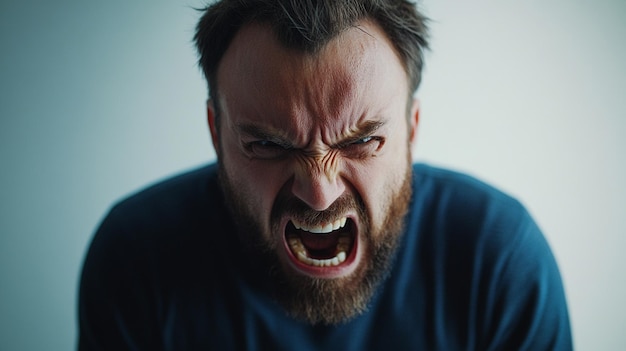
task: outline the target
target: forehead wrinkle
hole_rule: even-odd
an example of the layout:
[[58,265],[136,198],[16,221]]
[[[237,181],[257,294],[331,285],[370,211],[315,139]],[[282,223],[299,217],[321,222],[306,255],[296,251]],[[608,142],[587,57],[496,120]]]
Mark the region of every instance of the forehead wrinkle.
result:
[[[387,76],[388,56],[397,54],[377,25],[367,20],[342,33],[316,53],[304,53],[281,47],[271,31],[266,27],[254,24],[242,29],[227,55],[236,60],[224,60],[224,66],[229,66],[231,72],[238,70],[242,73],[234,76],[223,69],[218,70],[225,88],[228,84],[228,91],[239,95],[236,101],[229,99],[237,113],[237,119],[252,122],[290,139],[295,147],[328,147],[359,129],[358,123],[369,116],[385,115],[386,106],[398,96],[403,85],[385,79],[379,84],[372,86],[370,76]],[[380,96],[388,97],[376,100]],[[226,93],[226,88],[219,93]]]
[[[253,22],[241,28],[236,35],[220,64],[218,71],[219,100],[232,100],[227,97],[228,93],[237,93],[239,99],[230,102],[239,105],[238,109],[242,109],[246,116],[265,121],[269,118],[275,127],[285,127],[284,122],[276,117],[285,116],[293,117],[301,112],[302,108],[293,103],[298,96],[298,84],[293,84],[301,78],[297,74],[307,68],[303,66],[303,60],[298,59],[301,53],[282,47],[269,27],[260,23]],[[276,98],[266,98],[271,96]]]
[[[377,60],[376,53],[370,51],[377,45],[371,46],[376,41],[368,35],[354,29],[349,33],[344,33],[330,43],[320,52],[315,55],[305,59],[308,63],[305,87],[306,107],[312,117],[320,122],[319,136],[328,143],[340,137],[350,134],[356,127],[363,115],[367,114],[367,97],[371,88],[368,83],[368,78],[377,73]],[[360,40],[366,36],[365,40]]]

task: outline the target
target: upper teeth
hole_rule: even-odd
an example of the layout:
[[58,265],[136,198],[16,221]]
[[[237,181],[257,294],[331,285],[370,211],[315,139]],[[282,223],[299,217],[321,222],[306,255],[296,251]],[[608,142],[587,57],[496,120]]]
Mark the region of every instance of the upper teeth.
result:
[[348,218],[344,217],[335,221],[331,223],[325,223],[315,226],[308,226],[299,222],[296,220],[291,220],[295,228],[301,230],[306,231],[317,234],[322,234],[329,233],[333,231],[344,227]]

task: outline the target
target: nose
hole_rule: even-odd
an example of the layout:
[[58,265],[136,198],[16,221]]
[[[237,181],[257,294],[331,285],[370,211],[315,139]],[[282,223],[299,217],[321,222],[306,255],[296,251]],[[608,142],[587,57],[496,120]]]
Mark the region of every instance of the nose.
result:
[[292,190],[292,193],[306,204],[312,209],[318,211],[326,210],[331,205],[344,193],[346,187],[343,180],[339,174],[329,174],[329,172],[309,168],[308,170],[301,170],[295,174]]

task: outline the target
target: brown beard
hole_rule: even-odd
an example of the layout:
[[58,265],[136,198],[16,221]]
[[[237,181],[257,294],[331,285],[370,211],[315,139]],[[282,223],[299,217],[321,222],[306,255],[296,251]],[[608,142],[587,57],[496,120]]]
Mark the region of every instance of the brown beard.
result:
[[292,317],[314,324],[336,324],[345,322],[365,312],[376,289],[388,274],[404,227],[404,221],[410,202],[412,190],[411,182],[412,172],[410,161],[401,185],[388,199],[389,206],[382,226],[375,232],[371,227],[370,220],[361,197],[342,196],[328,209],[322,212],[315,211],[294,197],[280,193],[273,206],[270,223],[273,232],[283,232],[284,228],[279,227],[280,220],[286,213],[307,223],[318,223],[324,219],[336,219],[338,215],[345,214],[346,209],[356,209],[361,223],[362,232],[361,239],[366,242],[363,260],[353,273],[346,277],[330,279],[310,277],[286,270],[280,262],[277,252],[281,246],[282,235],[263,235],[261,227],[245,200],[245,195],[238,192],[225,173],[223,165],[219,160],[219,176],[226,203],[234,219],[241,239],[241,243],[250,254],[255,256],[254,262],[265,262],[264,272],[270,272],[268,277],[275,297]]

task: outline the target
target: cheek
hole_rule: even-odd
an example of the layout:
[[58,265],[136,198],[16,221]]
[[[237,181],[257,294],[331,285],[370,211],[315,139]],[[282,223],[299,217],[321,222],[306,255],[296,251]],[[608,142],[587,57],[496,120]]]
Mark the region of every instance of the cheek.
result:
[[387,145],[388,149],[382,154],[365,162],[353,162],[347,167],[351,181],[356,190],[364,201],[373,226],[378,231],[381,227],[393,200],[394,195],[401,187],[403,183],[407,168],[410,167],[408,144],[401,141],[406,140],[406,136],[399,138],[399,142],[394,142],[393,145]]
[[248,206],[248,212],[252,215],[269,231],[269,220],[272,207],[277,196],[286,181],[285,176],[285,167],[279,164],[269,164],[265,162],[250,159],[241,153],[237,146],[230,144],[225,140],[222,157],[222,164],[231,183],[234,187],[239,196]]

